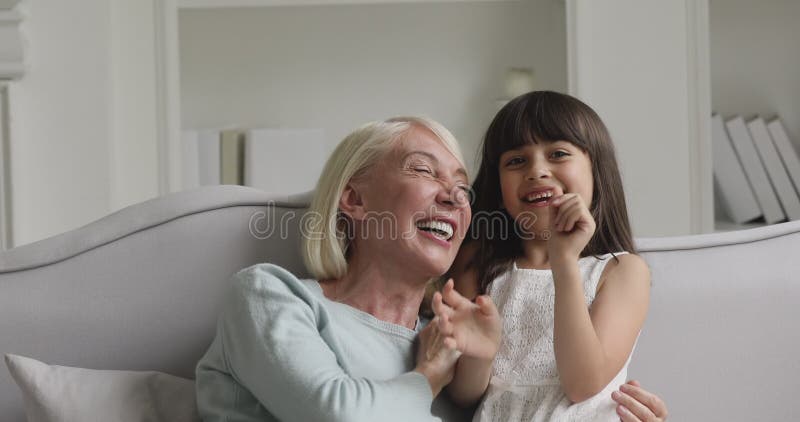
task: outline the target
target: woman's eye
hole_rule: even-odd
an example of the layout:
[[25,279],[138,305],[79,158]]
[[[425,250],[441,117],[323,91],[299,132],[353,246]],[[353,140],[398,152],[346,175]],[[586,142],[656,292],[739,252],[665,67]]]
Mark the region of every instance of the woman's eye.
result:
[[415,167],[414,170],[418,172],[421,172],[429,174],[433,174],[432,170],[430,168],[426,167]]

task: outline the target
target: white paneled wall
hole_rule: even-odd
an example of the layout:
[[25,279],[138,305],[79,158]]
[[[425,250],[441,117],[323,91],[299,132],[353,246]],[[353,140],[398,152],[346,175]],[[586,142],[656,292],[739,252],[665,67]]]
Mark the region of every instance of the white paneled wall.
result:
[[635,236],[656,236],[679,235],[713,230],[713,201],[710,160],[710,115],[707,68],[702,59],[702,35],[694,31],[704,26],[694,18],[702,19],[704,1],[610,0],[599,2],[584,0],[569,0],[568,18],[572,29],[570,67],[571,92],[593,107],[608,126],[616,146]]
[[9,84],[11,191],[13,235],[13,245],[25,244],[81,226],[125,205],[157,196],[156,174],[154,82],[153,2],[138,0],[35,0],[22,2],[19,6],[24,11],[23,33],[26,39],[26,71],[24,77]]
[[504,78],[509,67],[534,68],[536,88],[566,91],[566,38],[563,2],[549,0],[483,2],[423,2],[400,4],[380,4],[180,10],[182,125],[185,130],[224,127],[272,128],[320,128],[334,144],[361,123],[401,114],[424,114],[444,123],[462,143],[468,164],[473,168],[477,147],[504,91]]

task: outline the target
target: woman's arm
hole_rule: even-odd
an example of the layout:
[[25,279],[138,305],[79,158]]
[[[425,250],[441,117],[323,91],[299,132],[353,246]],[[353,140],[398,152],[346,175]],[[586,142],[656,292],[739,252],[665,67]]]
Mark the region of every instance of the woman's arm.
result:
[[224,306],[218,329],[224,356],[233,378],[253,395],[268,411],[281,420],[326,421],[378,421],[389,415],[396,415],[408,420],[431,420],[430,407],[434,395],[449,378],[448,373],[458,356],[435,352],[415,370],[385,381],[352,377],[340,365],[334,350],[337,342],[330,332],[331,321],[327,312],[321,312],[320,303],[294,276],[282,269],[272,266],[259,266],[241,273],[234,280],[234,289]]
[[551,262],[555,280],[555,296],[554,349],[562,386],[568,398],[574,402],[580,402],[600,392],[613,378],[627,361],[645,318],[649,302],[650,275],[646,263],[637,255],[627,254],[618,257],[619,263],[612,259],[605,267],[601,280],[601,284],[590,310],[586,307],[583,284],[577,260],[554,258]]

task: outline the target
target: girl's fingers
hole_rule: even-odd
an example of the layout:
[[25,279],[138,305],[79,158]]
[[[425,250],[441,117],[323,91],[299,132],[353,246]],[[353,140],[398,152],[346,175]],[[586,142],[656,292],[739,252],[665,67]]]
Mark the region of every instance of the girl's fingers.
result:
[[443,299],[446,305],[450,306],[452,308],[457,308],[467,303],[471,303],[470,301],[457,292],[454,288],[452,279],[450,279],[445,285],[442,292]]
[[482,314],[487,316],[491,316],[495,315],[499,313],[494,303],[491,298],[485,295],[481,295],[476,298],[476,303],[479,307]]
[[576,194],[570,193],[568,194],[564,194],[555,198],[551,201],[551,204],[558,207],[562,205],[566,202],[576,197],[578,195]]
[[574,200],[566,203],[559,207],[558,212],[554,221],[554,227],[558,228],[560,223],[563,223],[565,217],[569,215],[575,209],[580,207],[580,203]]
[[439,318],[438,327],[440,332],[445,335],[449,336],[453,335],[454,331],[454,326],[448,317],[446,316]]
[[582,214],[579,209],[575,214],[570,216],[565,222],[562,228],[566,231],[571,231],[575,226],[575,224],[583,218],[583,214]]
[[446,348],[451,349],[458,349],[457,345],[457,341],[452,337],[444,337],[443,340],[443,344]]
[[561,230],[565,229],[570,221],[574,221],[577,216],[580,216],[581,211],[579,205],[575,206],[572,206],[561,214],[555,223],[555,227],[557,230]]
[[444,306],[445,306],[442,301],[442,296],[440,292],[435,292],[432,299],[432,308],[434,312],[434,314],[438,316],[439,315],[443,314],[445,310]]

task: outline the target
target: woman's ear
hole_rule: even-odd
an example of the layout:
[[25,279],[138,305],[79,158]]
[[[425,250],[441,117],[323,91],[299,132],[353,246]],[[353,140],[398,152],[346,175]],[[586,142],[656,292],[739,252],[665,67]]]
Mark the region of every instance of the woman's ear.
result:
[[363,219],[366,213],[361,194],[356,186],[352,183],[348,183],[345,187],[340,198],[339,205],[339,210],[353,221],[358,221]]

